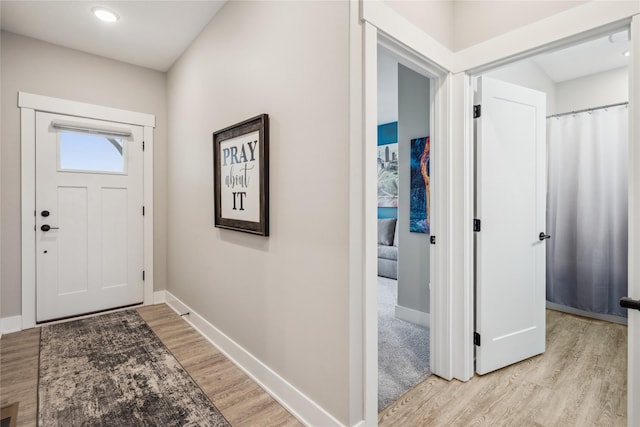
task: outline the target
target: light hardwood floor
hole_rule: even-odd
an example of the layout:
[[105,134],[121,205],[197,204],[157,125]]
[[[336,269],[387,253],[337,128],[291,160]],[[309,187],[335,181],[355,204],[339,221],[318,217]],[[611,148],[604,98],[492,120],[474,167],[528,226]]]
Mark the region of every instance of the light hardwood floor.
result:
[[0,408],[15,402],[19,402],[17,421],[18,426],[36,426],[39,348],[40,328],[34,328],[11,334],[3,334],[0,343]]
[[[226,418],[234,426],[301,426],[300,422],[289,413],[268,394],[192,328],[165,304],[138,308],[141,316]],[[36,426],[38,361],[40,328],[3,335],[0,341],[0,407],[19,400],[18,426]]]
[[[625,326],[579,317],[547,310],[547,350],[545,354],[481,377],[477,376],[467,383],[456,381],[447,382],[434,376],[430,377],[379,414],[380,426],[626,426],[626,392],[627,330]],[[233,426],[292,426],[301,424],[195,331],[166,305],[157,305],[139,309],[140,314]],[[36,426],[37,379],[39,328],[3,335],[0,344],[0,407],[15,401],[20,401],[18,426]]]
[[613,426],[626,426],[627,326],[620,325],[547,310],[547,346],[544,354],[484,376],[476,376],[466,383],[455,381],[448,382],[434,376],[430,377],[379,414],[379,426]]

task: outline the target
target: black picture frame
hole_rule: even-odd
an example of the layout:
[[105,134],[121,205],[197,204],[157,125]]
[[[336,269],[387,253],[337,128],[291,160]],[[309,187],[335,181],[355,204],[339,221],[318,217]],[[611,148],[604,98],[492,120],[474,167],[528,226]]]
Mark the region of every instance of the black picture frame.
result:
[[220,130],[213,133],[214,199],[214,211],[215,227],[250,233],[263,236],[269,236],[269,114],[262,114],[252,118]]

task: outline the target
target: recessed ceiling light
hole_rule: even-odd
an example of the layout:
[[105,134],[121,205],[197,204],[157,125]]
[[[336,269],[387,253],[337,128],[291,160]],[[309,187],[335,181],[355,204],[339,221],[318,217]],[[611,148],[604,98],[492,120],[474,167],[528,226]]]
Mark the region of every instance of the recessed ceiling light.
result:
[[119,17],[116,13],[102,7],[95,7],[91,9],[93,10],[92,11],[97,18],[105,22],[109,22],[110,23],[118,21]]
[[630,55],[630,51],[628,50],[625,51],[621,54],[626,57],[629,57]]

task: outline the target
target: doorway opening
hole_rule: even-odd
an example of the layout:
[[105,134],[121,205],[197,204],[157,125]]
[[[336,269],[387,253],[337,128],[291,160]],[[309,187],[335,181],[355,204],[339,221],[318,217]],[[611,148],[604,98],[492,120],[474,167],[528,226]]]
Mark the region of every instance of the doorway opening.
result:
[[430,314],[430,209],[431,87],[431,79],[405,66],[390,51],[378,47],[378,130],[377,153],[378,199],[378,275],[377,279],[378,295],[378,412],[382,410],[430,375]]
[[[628,205],[629,67],[629,27],[625,25],[565,48],[526,58],[476,75],[472,80],[479,102],[476,124],[476,210],[478,222],[476,237],[476,373],[485,374],[524,360],[522,370],[532,363],[575,383],[575,371],[563,361],[586,362],[581,369],[592,373],[588,381],[580,382],[578,387],[591,388],[601,380],[610,384],[604,393],[594,392],[586,410],[594,417],[608,404],[617,408],[611,416],[618,423],[626,421],[627,334],[625,310],[620,308],[619,299],[628,294]],[[561,393],[550,376],[538,379],[549,388],[558,408],[580,403],[578,393]],[[534,330],[542,331],[542,347],[529,340],[493,355],[490,349]],[[519,242],[530,253],[516,256],[516,249],[495,258],[501,248],[490,248],[483,241],[499,242],[502,248],[514,242],[524,228],[526,235]],[[503,280],[508,288],[490,298],[487,282],[495,282],[527,268],[529,280]],[[507,98],[520,90],[542,96],[544,113],[517,98]],[[537,124],[516,123],[512,116],[523,107],[537,111]],[[511,292],[526,286],[531,297],[526,304],[516,301]],[[542,416],[525,421],[553,425],[561,420]],[[542,149],[533,149],[533,135],[543,137]],[[497,143],[486,140],[507,135],[510,126],[515,126],[514,133]],[[536,205],[525,212],[519,210],[526,198]],[[516,351],[530,345],[536,347],[529,352],[515,356]],[[487,204],[502,206],[499,213],[484,209]],[[510,235],[504,242],[495,236],[506,229]],[[497,228],[492,220],[501,213],[506,215]],[[497,316],[502,324],[492,323],[485,311]],[[602,418],[586,418],[583,423],[598,424]],[[484,173],[487,168],[496,173],[497,181]],[[594,360],[610,367],[605,374]],[[524,321],[529,314],[543,322]],[[510,351],[515,357],[498,360]],[[508,168],[523,159],[515,171]],[[519,148],[528,135],[532,141]],[[497,273],[492,281],[486,270]],[[507,101],[500,107],[493,99]],[[504,324],[514,328],[505,333]],[[533,226],[523,227],[528,218]],[[495,190],[493,196],[485,184]]]
[[489,77],[540,91],[546,94],[546,172],[547,232],[551,237],[547,240],[546,297],[548,307],[580,315],[626,324],[627,311],[619,306],[620,298],[627,295],[628,179],[627,167],[629,124],[629,28],[625,27],[572,47],[526,59],[486,73]]

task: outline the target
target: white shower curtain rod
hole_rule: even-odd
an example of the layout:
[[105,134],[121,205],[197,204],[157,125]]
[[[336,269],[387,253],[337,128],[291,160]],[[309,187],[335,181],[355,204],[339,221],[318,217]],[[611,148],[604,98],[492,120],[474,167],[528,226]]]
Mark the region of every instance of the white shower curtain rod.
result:
[[597,110],[620,106],[624,105],[628,105],[628,102],[620,102],[622,103],[618,103],[595,107],[579,110],[547,116],[547,118],[553,118],[562,116],[575,114]]

